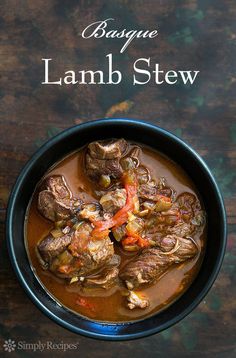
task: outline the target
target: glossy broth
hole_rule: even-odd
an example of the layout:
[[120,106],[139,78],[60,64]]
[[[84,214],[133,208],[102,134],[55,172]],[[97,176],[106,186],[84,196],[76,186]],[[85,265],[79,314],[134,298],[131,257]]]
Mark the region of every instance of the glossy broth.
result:
[[[165,308],[179,297],[191,284],[200,268],[204,250],[205,236],[205,231],[200,237],[195,234],[194,238],[201,250],[199,255],[193,259],[173,267],[157,282],[148,287],[142,288],[142,293],[148,296],[150,302],[150,306],[143,310],[138,308],[131,310],[126,307],[126,297],[124,297],[124,286],[117,285],[107,290],[99,288],[86,289],[82,292],[77,283],[69,284],[64,280],[57,277],[52,273],[42,269],[37,258],[35,249],[39,241],[45,237],[53,227],[53,223],[43,218],[39,213],[37,209],[37,189],[28,208],[27,219],[25,223],[25,241],[30,261],[35,273],[47,291],[61,304],[75,312],[94,320],[116,322],[124,322],[142,319],[155,313]],[[187,191],[196,195],[196,190],[192,182],[183,170],[176,164],[168,158],[161,154],[141,145],[142,149],[141,162],[149,169],[153,178],[164,177],[167,179],[167,184],[175,189],[178,195]],[[82,198],[85,202],[89,202],[95,199],[92,188],[93,184],[87,179],[83,169],[83,151],[81,150],[70,155],[55,165],[46,175],[50,174],[59,174],[64,176],[74,196]],[[121,256],[121,267],[137,253],[126,252],[116,243],[114,244],[115,252]],[[89,303],[89,307],[84,307],[79,304],[80,298],[86,295],[86,299]]]

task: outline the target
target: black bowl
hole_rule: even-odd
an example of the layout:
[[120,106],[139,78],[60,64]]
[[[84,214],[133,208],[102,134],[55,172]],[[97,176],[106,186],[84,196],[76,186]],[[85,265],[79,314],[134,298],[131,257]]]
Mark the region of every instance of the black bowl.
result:
[[[197,306],[207,293],[216,278],[223,260],[226,243],[226,216],[223,201],[216,183],[209,169],[197,153],[181,140],[172,134],[158,127],[142,121],[130,119],[105,119],[85,123],[66,130],[50,140],[36,152],[23,169],[17,180],[10,197],[7,215],[7,236],[8,248],[11,261],[20,282],[33,302],[49,317],[64,327],[74,332],[91,337],[108,340],[123,340],[139,338],[159,332],[171,326],[186,316]],[[49,168],[60,159],[91,141],[112,137],[121,137],[148,145],[170,157],[184,169],[194,182],[203,200],[208,217],[208,230],[206,251],[200,271],[190,287],[177,301],[161,312],[143,320],[129,323],[100,323],[84,318],[57,304],[42,287],[33,272],[30,266],[24,244],[24,223],[26,210],[35,188],[38,182]]]

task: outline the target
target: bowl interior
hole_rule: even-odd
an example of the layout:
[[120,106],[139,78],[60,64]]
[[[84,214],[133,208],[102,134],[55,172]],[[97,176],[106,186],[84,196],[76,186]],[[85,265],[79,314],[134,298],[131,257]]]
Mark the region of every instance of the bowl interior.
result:
[[[9,203],[7,221],[7,234],[9,251],[13,266],[21,282],[34,303],[58,323],[75,332],[96,338],[121,340],[137,338],[161,331],[180,320],[194,308],[205,295],[215,280],[223,258],[226,240],[226,223],[224,207],[221,197],[213,177],[204,163],[200,158],[189,146],[173,135],[159,128],[146,123],[134,120],[116,119],[91,122],[71,128],[55,137],[44,145],[31,159],[24,168],[15,185]],[[208,227],[206,253],[200,270],[196,278],[188,290],[175,302],[162,312],[141,321],[119,324],[93,322],[73,313],[65,308],[58,305],[46,292],[38,282],[30,267],[24,244],[24,223],[26,210],[30,199],[37,184],[49,167],[69,153],[78,149],[93,140],[111,138],[117,138],[121,137],[148,145],[168,156],[182,167],[187,173],[195,184],[203,200],[208,218]]]

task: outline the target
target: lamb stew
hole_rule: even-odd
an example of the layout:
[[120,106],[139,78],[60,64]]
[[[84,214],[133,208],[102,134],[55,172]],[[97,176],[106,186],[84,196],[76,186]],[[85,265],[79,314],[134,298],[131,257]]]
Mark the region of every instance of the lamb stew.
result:
[[63,159],[49,170],[37,187],[30,203],[25,222],[25,242],[31,265],[45,289],[61,304],[71,310],[90,319],[99,321],[120,322],[139,320],[156,313],[170,305],[188,289],[199,271],[204,253],[206,241],[206,215],[202,201],[193,183],[184,171],[170,159],[146,146],[121,139],[112,139],[104,141],[95,141]]

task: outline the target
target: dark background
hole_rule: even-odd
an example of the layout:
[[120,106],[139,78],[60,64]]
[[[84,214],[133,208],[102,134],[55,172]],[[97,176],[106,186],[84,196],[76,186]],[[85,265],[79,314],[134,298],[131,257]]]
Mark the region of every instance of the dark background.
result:
[[[175,357],[181,356],[230,358],[236,355],[235,333],[236,329],[235,318],[236,217],[235,208],[236,123],[235,119],[236,107],[236,4],[234,0],[145,1],[51,0],[46,1],[0,0],[1,53],[0,62],[1,82],[0,99],[1,133],[0,212],[1,223],[0,272],[1,282],[0,291],[1,333],[0,350],[5,339],[11,338],[17,342],[21,340],[27,343],[50,340],[56,343],[79,343],[78,355],[82,357]],[[150,121],[177,134],[201,154],[215,175],[224,196],[228,218],[228,242],[227,251],[221,272],[211,291],[197,309],[176,326],[157,335],[132,342],[101,342],[78,336],[60,327],[43,315],[31,302],[21,288],[10,266],[4,238],[4,224],[6,207],[10,190],[23,165],[39,146],[52,136],[64,129],[87,120],[114,116],[134,117]],[[53,58],[54,64],[51,72],[56,78],[68,70],[95,69],[106,69],[105,55],[112,52],[115,62],[124,75],[123,83],[116,86],[99,85],[51,86],[42,85],[44,69],[41,58]],[[133,61],[140,57],[151,57],[153,64],[157,62],[165,70],[201,70],[193,86],[175,85],[156,85],[132,86],[131,77]],[[159,29],[159,36],[151,40],[134,40],[123,54],[118,53],[123,44],[123,40],[83,40],[79,34],[89,23],[109,17],[115,17],[114,28],[143,29]],[[55,352],[34,353],[30,351],[17,351],[10,353],[12,357],[51,356],[75,356],[74,350],[65,353]]]

